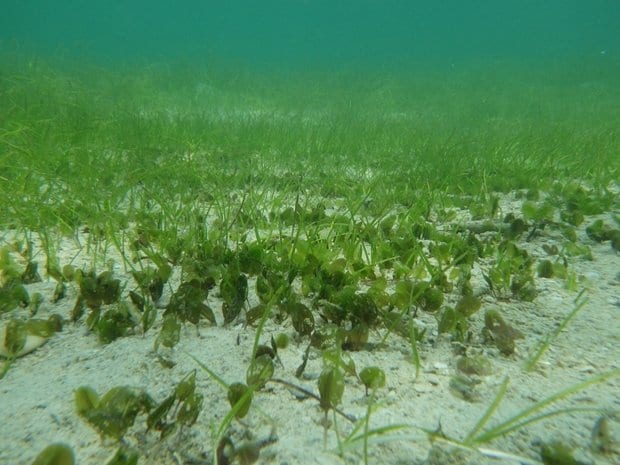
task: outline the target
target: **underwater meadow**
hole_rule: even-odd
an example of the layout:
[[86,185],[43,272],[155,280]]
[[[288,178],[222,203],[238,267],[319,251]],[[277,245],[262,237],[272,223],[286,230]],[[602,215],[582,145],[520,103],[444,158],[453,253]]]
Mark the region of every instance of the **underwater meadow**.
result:
[[[305,23],[310,1],[269,15],[262,4],[243,10],[251,22],[224,21],[235,6],[219,6],[205,31],[196,27],[201,3],[178,14],[178,29],[149,29],[154,13],[145,10],[141,22],[113,26],[110,14],[124,6],[114,1],[94,8],[101,22],[68,29],[55,52],[45,48],[57,30],[48,24],[32,33],[45,47],[21,46],[20,29],[13,24],[0,35],[0,415],[0,464],[101,465],[357,464],[474,465],[508,464],[549,465],[619,464],[620,450],[620,364],[618,316],[620,307],[620,60],[606,46],[614,31],[584,20],[583,32],[535,23],[539,39],[571,32],[571,40],[512,39],[533,56],[500,54],[508,40],[487,16],[461,6],[449,22],[443,3],[427,33],[423,15],[415,16],[416,32],[394,20],[391,31],[347,41],[386,14],[378,3],[351,20],[357,6],[327,6],[307,21],[324,21],[318,32]],[[39,17],[20,17],[22,5],[13,1],[10,17],[27,28],[59,13],[43,8]],[[568,7],[556,14],[577,24],[587,8]],[[478,36],[458,19],[465,14],[485,23]],[[518,17],[503,18],[513,27],[536,9],[526,1]],[[123,57],[123,28],[139,31]],[[78,2],[63,13],[78,16],[89,9]],[[413,37],[422,53],[403,57]],[[84,46],[79,53],[63,48],[71,38]],[[112,32],[87,43],[88,30]],[[129,53],[139,36],[144,43],[137,58]],[[152,10],[166,16],[165,2],[155,2]],[[297,28],[283,20],[295,9]],[[483,31],[496,30],[495,40],[487,40]]]

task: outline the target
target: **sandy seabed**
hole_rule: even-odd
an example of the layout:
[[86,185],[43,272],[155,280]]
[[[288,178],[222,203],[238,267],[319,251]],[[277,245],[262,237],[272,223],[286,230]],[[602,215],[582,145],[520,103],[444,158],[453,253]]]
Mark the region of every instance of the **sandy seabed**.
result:
[[[34,352],[16,360],[0,384],[0,464],[28,465],[47,444],[60,441],[72,447],[79,465],[103,465],[119,446],[114,440],[104,439],[75,413],[74,390],[86,384],[102,394],[114,386],[133,386],[145,389],[159,403],[186,374],[197,369],[197,390],[204,395],[204,405],[196,424],[160,441],[158,432],[146,431],[144,416],[139,416],[124,441],[142,451],[141,464],[212,464],[213,433],[229,410],[225,391],[204,372],[188,354],[200,360],[227,382],[244,381],[254,341],[255,329],[240,324],[195,327],[189,324],[183,326],[180,343],[173,349],[159,349],[159,353],[175,364],[165,368],[153,346],[161,325],[160,317],[151,330],[102,345],[82,321],[68,324]],[[488,426],[492,425],[573,384],[620,367],[620,256],[607,243],[597,244],[586,236],[583,225],[578,229],[579,241],[591,247],[594,259],[573,258],[569,266],[578,276],[588,301],[565,331],[560,333],[532,372],[526,372],[522,365],[542,338],[553,331],[574,307],[578,292],[567,290],[563,279],[537,278],[538,297],[532,302],[498,301],[477,272],[472,279],[475,291],[482,298],[482,309],[498,307],[506,319],[524,334],[512,356],[506,356],[490,345],[473,343],[467,352],[484,354],[492,360],[493,374],[477,377],[473,395],[466,399],[456,395],[450,387],[459,348],[447,335],[437,335],[435,317],[420,311],[419,324],[430,328],[426,340],[420,345],[421,371],[416,379],[409,341],[393,334],[384,346],[348,353],[358,369],[373,365],[385,370],[387,385],[378,391],[376,408],[371,415],[370,428],[404,424],[435,430],[440,426],[446,436],[462,440],[474,427],[507,376],[510,380],[507,394]],[[233,422],[230,435],[240,441],[251,431],[253,440],[265,440],[274,434],[277,440],[262,449],[258,463],[283,465],[364,463],[360,443],[340,455],[333,424],[325,437],[322,410],[313,398],[301,399],[283,385],[271,383],[255,395],[250,413],[242,422]],[[601,413],[578,412],[556,416],[530,425],[483,446],[538,461],[541,442],[560,441],[575,448],[575,456],[585,464],[620,464],[619,449],[606,454],[595,454],[589,449],[591,432]],[[424,432],[414,429],[393,431],[380,444],[368,444],[368,463],[389,465],[422,464],[426,465],[520,463],[506,459],[494,459],[473,451],[457,451],[442,441],[431,443]],[[278,352],[275,375],[315,392],[323,363],[318,351],[311,350],[303,378],[297,380],[294,373],[302,361],[308,341],[297,336],[289,321],[280,326],[271,321],[265,326],[262,341],[268,343],[270,336],[283,331],[290,336],[290,346]],[[597,407],[616,414],[607,420],[617,445],[620,434],[620,377],[615,377],[560,402],[556,407]],[[56,282],[45,278],[42,282],[28,285],[29,293],[40,292],[45,296],[38,318],[55,312],[68,319],[77,297],[78,287],[69,284],[67,296],[54,305],[50,300]],[[367,399],[363,385],[348,375],[341,409],[358,419],[366,415]],[[545,257],[542,245],[560,243],[554,232],[541,231],[531,242],[518,242],[535,258]],[[68,239],[58,252],[61,265],[79,253]],[[482,310],[472,318],[472,331],[478,335],[484,323]],[[343,438],[355,426],[343,418],[337,420]],[[218,313],[222,303],[214,291],[207,302]],[[132,279],[122,268],[122,259],[115,259],[115,275]],[[77,266],[88,265],[88,256],[79,256],[72,262]],[[249,305],[257,303],[251,278]],[[378,343],[382,332],[373,331],[369,342]],[[159,306],[164,307],[171,295],[168,288]],[[2,314],[1,326],[15,314]],[[12,231],[0,235],[10,244]],[[45,263],[41,252],[37,257],[41,269]],[[599,216],[613,222],[609,214]]]

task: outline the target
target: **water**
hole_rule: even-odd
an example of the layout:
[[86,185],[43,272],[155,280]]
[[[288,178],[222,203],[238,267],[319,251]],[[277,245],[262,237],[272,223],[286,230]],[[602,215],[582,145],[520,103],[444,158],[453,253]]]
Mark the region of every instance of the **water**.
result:
[[109,63],[140,60],[148,62],[228,60],[236,66],[276,69],[340,68],[383,69],[436,65],[448,67],[482,63],[541,63],[586,59],[589,63],[609,61],[620,57],[620,3],[616,0],[534,0],[414,1],[374,0],[342,1],[337,0],[189,1],[90,1],[4,0],[0,24],[1,49],[18,47],[30,51]]

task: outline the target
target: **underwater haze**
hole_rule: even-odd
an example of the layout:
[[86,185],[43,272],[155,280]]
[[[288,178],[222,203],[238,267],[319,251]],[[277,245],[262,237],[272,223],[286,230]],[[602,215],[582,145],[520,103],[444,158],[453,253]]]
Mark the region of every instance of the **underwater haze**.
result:
[[281,69],[312,67],[348,67],[363,68],[418,66],[426,64],[450,66],[483,62],[500,63],[504,62],[531,63],[586,58],[590,61],[608,61],[620,57],[620,2],[613,0],[505,0],[441,1],[349,0],[175,1],[88,1],[4,0],[0,26],[1,48],[19,47],[37,53],[60,55],[101,62],[130,61],[205,61],[214,58],[231,61],[240,65]]

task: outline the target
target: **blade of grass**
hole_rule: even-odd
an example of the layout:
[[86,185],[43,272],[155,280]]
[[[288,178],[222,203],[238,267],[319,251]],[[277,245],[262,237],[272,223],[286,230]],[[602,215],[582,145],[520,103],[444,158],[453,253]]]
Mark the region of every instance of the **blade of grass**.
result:
[[[477,436],[472,435],[468,435],[467,444],[479,444],[486,443],[492,440],[509,433],[521,427],[522,422],[530,423],[533,421],[527,421],[537,412],[548,406],[558,402],[579,392],[589,387],[609,380],[616,377],[620,376],[620,369],[617,369],[592,377],[582,382],[573,385],[548,397],[521,411],[499,424]],[[496,408],[496,407],[491,411],[491,415]],[[486,412],[483,419],[487,416]],[[540,419],[545,418],[542,415]]]
[[415,379],[417,379],[419,375],[421,367],[421,363],[417,343],[418,345],[417,337],[417,333],[415,324],[412,319],[410,322],[410,328],[409,335],[410,343],[412,351],[412,360],[414,364],[415,368]]
[[533,370],[536,365],[551,344],[566,327],[569,323],[588,302],[588,298],[580,299],[585,291],[584,288],[575,299],[575,306],[571,312],[564,318],[559,326],[539,343],[537,348],[531,357],[526,361],[525,370],[529,372]]
[[598,407],[579,407],[577,408],[564,408],[555,410],[530,417],[522,421],[501,430],[496,437],[505,435],[523,428],[529,424],[535,423],[545,419],[560,415],[572,413],[610,413],[606,409]]
[[469,443],[474,436],[481,430],[482,430],[488,421],[495,412],[499,406],[505,395],[509,384],[509,379],[507,376],[502,383],[494,399],[480,419],[464,439],[463,443]]
[[190,353],[185,352],[185,354],[194,360],[205,372],[223,388],[227,390],[229,386],[224,380],[209,368],[203,363]]

